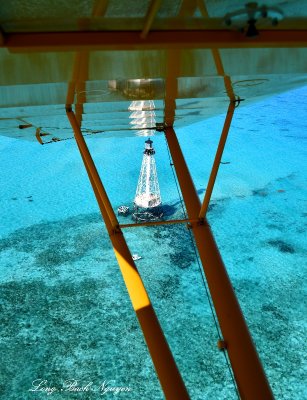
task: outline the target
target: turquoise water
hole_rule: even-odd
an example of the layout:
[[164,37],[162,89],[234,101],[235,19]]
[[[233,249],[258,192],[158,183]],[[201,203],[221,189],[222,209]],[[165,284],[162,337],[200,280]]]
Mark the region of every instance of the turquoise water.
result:
[[[43,146],[0,137],[1,196],[0,265],[1,354],[0,391],[2,399],[89,399],[118,397],[125,399],[162,399],[163,395],[134,314],[93,195],[74,142],[69,141]],[[277,399],[302,399],[307,397],[304,381],[306,374],[306,358],[304,354],[306,331],[306,308],[304,303],[306,288],[306,173],[307,87],[246,107],[239,107],[236,111],[226,148],[213,196],[208,217],[273,390]],[[236,399],[237,395],[224,356],[216,347],[218,336],[190,236],[184,226],[166,226],[147,229],[126,230],[125,235],[132,252],[144,256],[137,264],[192,399]],[[123,138],[89,139],[88,143],[114,207],[130,203],[134,196],[141,163],[144,138]],[[222,125],[224,116],[219,116],[177,131],[178,136],[198,191],[202,199]],[[182,208],[169,163],[164,136],[157,136],[154,141],[160,187],[168,218],[182,217]],[[103,382],[113,380],[113,386],[129,387],[130,391],[103,394],[98,388]],[[44,391],[29,392],[35,379],[48,382],[40,387],[53,387],[57,390],[49,395]],[[76,380],[79,387],[90,384],[92,390],[77,392],[68,389],[67,380]]]

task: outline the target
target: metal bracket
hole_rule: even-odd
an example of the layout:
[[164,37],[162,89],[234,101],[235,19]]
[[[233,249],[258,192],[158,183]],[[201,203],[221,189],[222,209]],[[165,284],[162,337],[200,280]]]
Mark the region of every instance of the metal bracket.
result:
[[235,28],[244,33],[246,37],[251,38],[258,36],[259,32],[256,26],[258,22],[263,25],[269,25],[276,26],[283,17],[283,13],[278,7],[258,6],[258,2],[250,2],[245,5],[245,9],[240,9],[231,13],[226,14],[224,18],[224,22],[226,26]]
[[165,123],[156,123],[156,131],[160,132],[164,132],[166,128],[166,127]]
[[203,218],[199,218],[197,224],[199,226],[205,225],[205,219]]
[[227,342],[221,339],[219,341],[218,339],[217,346],[220,351],[225,351],[227,348]]
[[115,226],[112,230],[111,235],[122,234],[122,231],[119,225]]
[[235,106],[235,108],[237,108],[243,100],[244,102],[245,100],[246,99],[241,99],[238,95],[237,97],[234,101],[233,99],[233,102]]

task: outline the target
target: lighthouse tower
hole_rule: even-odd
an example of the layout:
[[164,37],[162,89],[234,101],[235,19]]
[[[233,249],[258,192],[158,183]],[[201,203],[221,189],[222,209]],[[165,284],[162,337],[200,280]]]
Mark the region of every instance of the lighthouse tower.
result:
[[153,143],[151,139],[145,140],[145,146],[142,164],[134,201],[134,211],[133,218],[137,221],[142,221],[153,220],[161,218],[163,214],[162,207],[162,203],[158,181],[155,161],[154,157],[155,151],[152,145]]

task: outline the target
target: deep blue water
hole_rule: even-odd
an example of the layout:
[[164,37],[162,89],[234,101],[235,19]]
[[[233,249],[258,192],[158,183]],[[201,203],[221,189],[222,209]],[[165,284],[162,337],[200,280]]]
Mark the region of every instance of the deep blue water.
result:
[[[104,394],[105,398],[142,399],[155,400],[163,397],[98,209],[74,142],[68,141],[44,146],[0,137],[0,165],[2,176],[0,183],[1,226],[0,233],[0,298],[2,367],[0,371],[0,391],[2,399],[99,399],[102,393],[57,391],[48,396],[45,392],[29,392],[33,380],[41,379],[60,390],[65,380],[76,379],[80,386],[92,382],[95,387],[107,380],[113,380],[116,386],[130,387],[132,391],[116,394]],[[302,399],[307,397],[304,381],[306,374],[305,340],[306,322],[304,301],[306,293],[306,164],[307,112],[306,106],[307,88],[301,88],[236,110],[215,188],[208,217],[273,390],[277,399]],[[132,252],[144,256],[137,264],[192,399],[237,399],[236,393],[224,357],[216,348],[218,336],[190,235],[184,226],[126,229],[125,235]],[[132,202],[141,164],[144,138],[89,138],[88,143],[114,207]],[[202,199],[224,118],[222,115],[178,130],[178,136],[197,189]],[[154,137],[158,175],[163,202],[170,218],[182,217],[181,204],[170,166],[164,136]]]

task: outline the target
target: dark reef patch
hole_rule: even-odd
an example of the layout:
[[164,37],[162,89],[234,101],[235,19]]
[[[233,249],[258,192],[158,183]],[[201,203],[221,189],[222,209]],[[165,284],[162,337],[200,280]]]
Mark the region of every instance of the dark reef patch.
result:
[[207,190],[205,188],[201,188],[197,190],[197,194],[202,194]]
[[292,179],[296,178],[296,173],[292,172],[292,173],[286,176],[283,176],[276,179],[276,182],[281,182],[289,180],[294,180]]
[[268,196],[268,192],[267,189],[263,188],[261,189],[256,189],[252,190],[252,195],[255,196],[266,197]]
[[180,250],[182,251],[177,251],[170,256],[171,260],[173,264],[181,269],[184,269],[189,268],[195,259],[195,256],[190,253],[190,254],[185,252],[184,250]]
[[177,208],[176,206],[181,204],[181,202],[178,202],[174,204],[163,204],[163,212],[164,216],[171,216],[177,213]]
[[159,241],[169,240],[169,247],[170,251],[169,256],[172,264],[177,267],[181,269],[185,269],[191,266],[192,263],[196,261],[195,254],[193,249],[192,240],[190,233],[187,229],[185,225],[182,224],[175,226],[168,225],[156,227],[153,237],[156,239],[156,244],[159,248]]
[[208,212],[209,212],[213,210],[216,208],[218,204],[216,203],[210,203],[208,207]]
[[[148,356],[138,328],[137,320],[131,312],[127,313],[127,297],[124,291],[119,302],[111,298],[106,290],[104,279],[85,279],[81,282],[59,283],[53,286],[48,286],[41,280],[26,282],[8,282],[0,285],[1,295],[0,305],[2,337],[6,345],[1,347],[1,354],[5,367],[0,374],[5,382],[9,381],[10,385],[2,388],[3,399],[17,399],[11,393],[23,399],[24,387],[30,387],[32,380],[41,377],[56,384],[72,378],[71,371],[74,379],[99,382],[102,378],[114,377],[124,383],[128,379],[138,383],[138,374]],[[125,378],[123,363],[129,372],[129,377]],[[145,390],[141,383],[138,387],[133,387],[138,391]],[[118,321],[125,321],[125,333],[123,336],[123,324],[118,324]],[[129,340],[129,353],[125,350]],[[158,399],[157,392],[152,397]],[[56,399],[63,399],[55,394]],[[75,398],[73,395],[65,398]],[[108,286],[112,285],[111,279]]]
[[35,258],[36,262],[39,266],[43,266],[47,267],[58,266],[67,262],[71,262],[75,261],[78,257],[79,251],[70,252],[65,249],[61,243],[58,243],[58,245],[53,245],[49,246],[45,249],[37,254]]
[[168,299],[172,298],[174,294],[177,290],[180,284],[180,278],[176,275],[172,276],[169,276],[158,282],[158,289],[160,296],[160,298],[164,299]]
[[290,244],[289,244],[282,240],[274,239],[272,239],[267,241],[267,243],[271,246],[278,249],[280,252],[284,253],[288,253],[292,254],[296,252],[295,251],[294,247]]
[[[99,213],[72,217],[62,221],[47,222],[30,226],[30,227],[18,229],[8,236],[0,240],[0,251],[9,249],[21,252],[29,253],[33,253],[39,257],[44,258],[45,252],[48,251],[55,254],[54,261],[46,256],[48,262],[56,265],[61,257],[60,253],[67,253],[66,249],[70,246],[78,245],[78,250],[72,250],[76,258],[81,253],[86,251],[90,248],[96,247],[104,227]],[[78,237],[78,230],[82,230],[82,235]],[[97,229],[96,224],[99,224],[99,229]],[[86,227],[85,232],[83,227]]]
[[[0,241],[1,249],[26,254],[21,274],[15,279],[0,284],[0,319],[3,342],[0,348],[3,364],[0,381],[11,383],[1,387],[1,398],[12,400],[25,398],[24,388],[30,387],[32,381],[38,377],[55,384],[72,377],[83,382],[98,382],[105,379],[115,379],[117,385],[132,386],[133,392],[124,396],[130,400],[138,398],[156,400],[163,398],[151,361],[116,262],[112,260],[113,252],[99,214],[91,214],[60,221],[44,223],[18,230]],[[200,301],[198,290],[199,272],[196,268],[196,259],[189,231],[185,224],[155,227],[130,234],[132,249],[134,244],[132,239],[136,238],[139,247],[153,242],[162,264],[155,264],[150,256],[154,254],[154,249],[150,249],[149,254],[144,253],[139,266],[163,327],[170,343],[175,349],[184,374],[190,377],[196,399],[206,391],[206,397],[210,398],[210,392],[223,393],[223,398],[233,398],[225,384],[230,378],[214,346],[200,346],[200,340],[210,340],[216,333],[211,318],[206,312],[192,311],[192,307]],[[69,397],[62,397],[60,393],[55,393],[51,396],[56,400],[80,399],[80,393],[69,393]],[[191,293],[186,294],[184,275],[191,281],[196,282]],[[180,217],[180,208],[173,207],[174,218]],[[186,356],[187,336],[189,341],[190,356]],[[191,303],[185,304],[183,292]],[[11,261],[8,256],[6,260],[9,267]],[[199,359],[199,368],[194,368]],[[97,269],[97,261],[102,263]],[[95,397],[84,396],[89,400]]]
[[284,231],[285,229],[285,228],[282,224],[278,224],[270,223],[271,224],[267,224],[266,227],[271,230],[273,230]]
[[261,309],[264,312],[268,312],[272,313],[272,314],[276,319],[281,320],[285,322],[288,322],[288,318],[283,315],[282,311],[279,310],[277,306],[270,304],[266,304],[262,306]]

